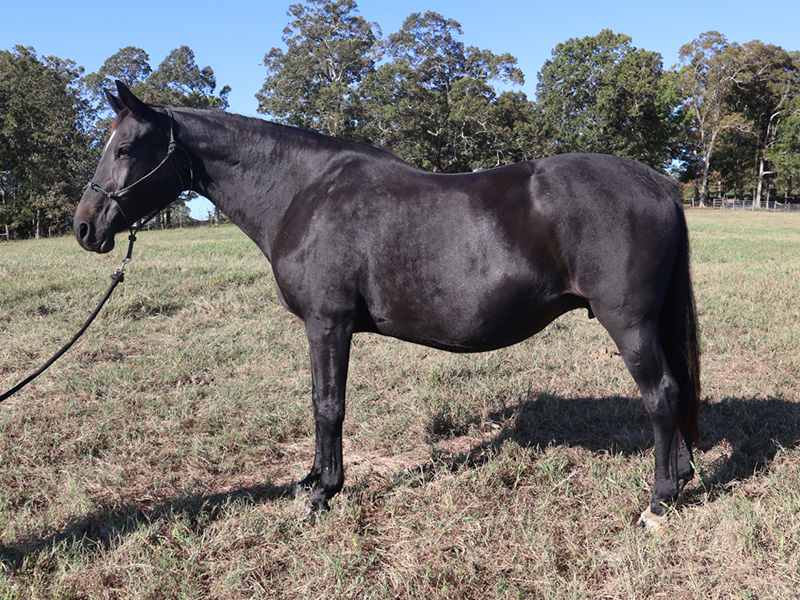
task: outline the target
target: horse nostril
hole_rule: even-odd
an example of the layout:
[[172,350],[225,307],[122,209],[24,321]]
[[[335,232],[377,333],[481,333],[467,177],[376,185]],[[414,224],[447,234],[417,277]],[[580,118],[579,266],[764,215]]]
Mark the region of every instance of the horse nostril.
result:
[[84,222],[79,225],[78,233],[81,240],[86,240],[90,232],[90,228],[88,224]]

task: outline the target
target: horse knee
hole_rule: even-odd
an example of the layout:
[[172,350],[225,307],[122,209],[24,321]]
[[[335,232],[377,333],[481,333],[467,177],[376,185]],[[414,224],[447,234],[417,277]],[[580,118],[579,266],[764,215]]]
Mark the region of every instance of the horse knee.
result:
[[345,414],[343,403],[337,402],[319,402],[316,407],[315,416],[317,426],[323,433],[336,433],[341,432],[342,426],[344,420]]

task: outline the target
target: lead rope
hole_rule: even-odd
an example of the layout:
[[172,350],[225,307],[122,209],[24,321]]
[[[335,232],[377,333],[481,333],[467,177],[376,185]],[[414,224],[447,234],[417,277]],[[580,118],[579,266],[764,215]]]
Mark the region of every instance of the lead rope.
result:
[[182,190],[186,188],[180,172],[178,168],[171,159],[176,150],[180,150],[189,158],[190,188],[194,178],[193,165],[188,151],[176,142],[174,134],[174,119],[171,109],[165,109],[170,119],[170,140],[166,157],[151,171],[143,177],[120,190],[108,192],[95,183],[90,181],[88,186],[114,201],[128,224],[129,228],[129,244],[126,256],[121,265],[111,276],[112,282],[99,304],[72,338],[36,371],[11,389],[0,395],[0,402],[4,401],[35,379],[45,371],[68,350],[84,333],[92,323],[119,283],[124,281],[125,268],[132,260],[133,247],[136,240],[136,235],[142,227],[156,216],[162,209],[156,210],[135,226],[131,225],[120,203],[121,195],[154,174],[165,162],[169,161],[179,178]]
[[125,267],[131,262],[134,243],[136,240],[136,233],[143,223],[135,229],[131,229],[129,237],[129,245],[127,253],[122,265],[115,270],[111,275],[112,282],[105,294],[97,306],[74,336],[46,362],[37,370],[25,379],[9,390],[0,395],[0,403],[17,392],[39,376],[45,371],[57,360],[70,349],[73,344],[82,336],[97,316],[104,305],[110,297],[118,284],[124,282]]

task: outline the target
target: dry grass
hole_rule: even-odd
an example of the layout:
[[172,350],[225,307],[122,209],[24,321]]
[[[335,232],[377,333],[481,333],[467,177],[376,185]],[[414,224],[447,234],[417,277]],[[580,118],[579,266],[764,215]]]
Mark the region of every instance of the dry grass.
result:
[[[796,598],[800,593],[800,383],[800,303],[800,215],[700,212],[689,213],[694,246],[694,271],[705,353],[698,474],[662,537],[646,535],[632,525],[649,498],[652,475],[651,431],[632,383],[604,330],[582,313],[568,314],[532,340],[499,352],[470,356],[451,355],[374,336],[358,336],[353,350],[346,429],[346,486],[330,513],[311,518],[290,495],[292,483],[306,474],[313,452],[307,352],[302,327],[278,305],[267,262],[237,229],[221,228],[143,234],[128,280],[84,339],[46,375],[0,408],[0,598]],[[0,387],[7,388],[38,365],[80,325],[120,258],[87,255],[70,239],[0,244]]]

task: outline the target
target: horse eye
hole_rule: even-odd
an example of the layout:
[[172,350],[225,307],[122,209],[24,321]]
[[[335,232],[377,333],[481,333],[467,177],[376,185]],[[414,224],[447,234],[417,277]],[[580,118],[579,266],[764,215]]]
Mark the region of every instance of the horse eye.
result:
[[128,156],[132,153],[130,147],[126,146],[122,146],[117,149],[116,156],[118,158]]

